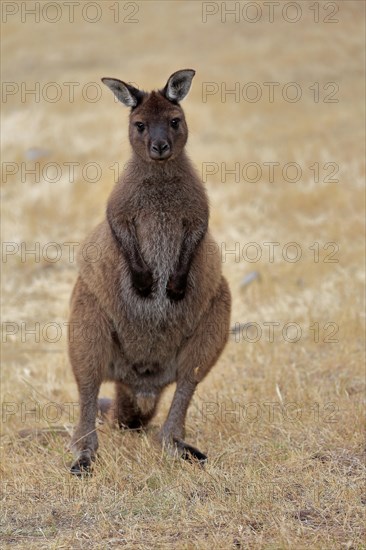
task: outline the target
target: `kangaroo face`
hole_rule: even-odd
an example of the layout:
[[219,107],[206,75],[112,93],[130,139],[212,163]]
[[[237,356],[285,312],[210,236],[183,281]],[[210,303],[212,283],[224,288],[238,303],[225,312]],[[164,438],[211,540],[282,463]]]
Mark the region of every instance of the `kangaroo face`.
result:
[[187,141],[188,131],[183,111],[179,105],[175,105],[168,100],[159,92],[153,92],[142,102],[143,103],[131,112],[130,119],[129,136],[131,144],[135,152],[144,160],[151,162],[162,162],[177,157],[182,151]]
[[135,152],[144,160],[148,162],[161,162],[178,157],[187,142],[188,131],[183,111],[179,104],[189,91],[195,71],[190,69],[185,69],[172,74],[163,89],[156,92],[147,93],[139,90],[133,86],[117,79],[103,78],[102,80],[113,92],[119,101],[131,108],[129,132],[130,142]]

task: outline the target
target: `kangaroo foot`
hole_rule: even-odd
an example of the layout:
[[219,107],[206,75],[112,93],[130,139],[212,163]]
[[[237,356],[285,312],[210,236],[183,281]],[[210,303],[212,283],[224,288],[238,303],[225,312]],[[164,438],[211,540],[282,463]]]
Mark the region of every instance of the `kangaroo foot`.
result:
[[82,476],[91,473],[92,465],[92,461],[93,459],[89,450],[85,451],[82,451],[75,461],[71,464],[70,473],[77,476]]
[[179,455],[182,459],[186,460],[191,463],[198,462],[202,466],[207,462],[208,458],[207,456],[196,448],[188,444],[184,441],[176,438],[173,438],[174,445],[178,451]]
[[193,446],[185,442],[182,438],[175,435],[170,434],[163,430],[162,430],[158,437],[160,443],[166,450],[169,454],[175,456],[177,455],[184,460],[186,460],[191,463],[198,463],[202,466],[206,463],[208,459],[206,455],[199,450]]
[[70,473],[76,475],[80,475],[90,473],[92,464],[95,458],[98,447],[98,437],[96,431],[94,430],[84,435],[85,430],[78,426],[75,431],[71,441],[70,449],[74,456],[74,460],[71,466]]

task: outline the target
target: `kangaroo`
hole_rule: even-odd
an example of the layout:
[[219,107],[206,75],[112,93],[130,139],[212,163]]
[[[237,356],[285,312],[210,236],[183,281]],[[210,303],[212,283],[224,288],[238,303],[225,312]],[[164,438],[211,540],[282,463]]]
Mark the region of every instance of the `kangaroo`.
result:
[[129,133],[132,155],[108,200],[105,220],[94,229],[84,243],[83,250],[97,250],[95,258],[83,253],[79,255],[79,275],[72,294],[69,330],[69,356],[79,392],[80,418],[70,444],[75,458],[70,471],[78,476],[91,469],[99,445],[95,425],[98,409],[98,394],[103,381],[115,381],[115,397],[113,401],[99,400],[99,408],[109,413],[120,427],[136,429],[145,427],[153,416],[164,388],[173,382],[177,384],[169,412],[157,438],[166,450],[188,460],[206,461],[206,455],[184,441],[186,413],[197,385],[208,373],[219,357],[228,339],[231,304],[231,297],[228,285],[222,274],[219,250],[208,229],[209,207],[204,186],[185,152],[188,130],[180,103],[189,91],[196,71],[187,69],[173,73],[163,89],[147,93],[117,79],[103,77],[102,82],[109,87],[120,102],[130,108]]

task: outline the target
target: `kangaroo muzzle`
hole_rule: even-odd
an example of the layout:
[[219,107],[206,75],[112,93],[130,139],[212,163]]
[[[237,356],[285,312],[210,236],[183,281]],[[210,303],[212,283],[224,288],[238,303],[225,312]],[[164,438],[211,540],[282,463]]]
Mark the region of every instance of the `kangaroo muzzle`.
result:
[[168,159],[171,155],[171,148],[167,140],[165,140],[159,139],[161,140],[156,140],[152,141],[150,148],[150,155],[151,159],[156,160],[164,160]]

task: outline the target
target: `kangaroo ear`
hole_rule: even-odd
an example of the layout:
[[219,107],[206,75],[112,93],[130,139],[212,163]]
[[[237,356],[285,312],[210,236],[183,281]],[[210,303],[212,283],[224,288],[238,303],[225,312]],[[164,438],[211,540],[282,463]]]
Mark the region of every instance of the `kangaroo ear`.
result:
[[163,95],[169,100],[176,103],[181,101],[188,93],[190,89],[192,80],[195,74],[195,71],[191,69],[186,69],[184,70],[180,70],[172,74],[169,78],[163,90]]
[[145,93],[132,86],[117,79],[109,78],[101,78],[102,82],[108,87],[109,87],[116,97],[121,102],[128,107],[135,108],[141,101]]

